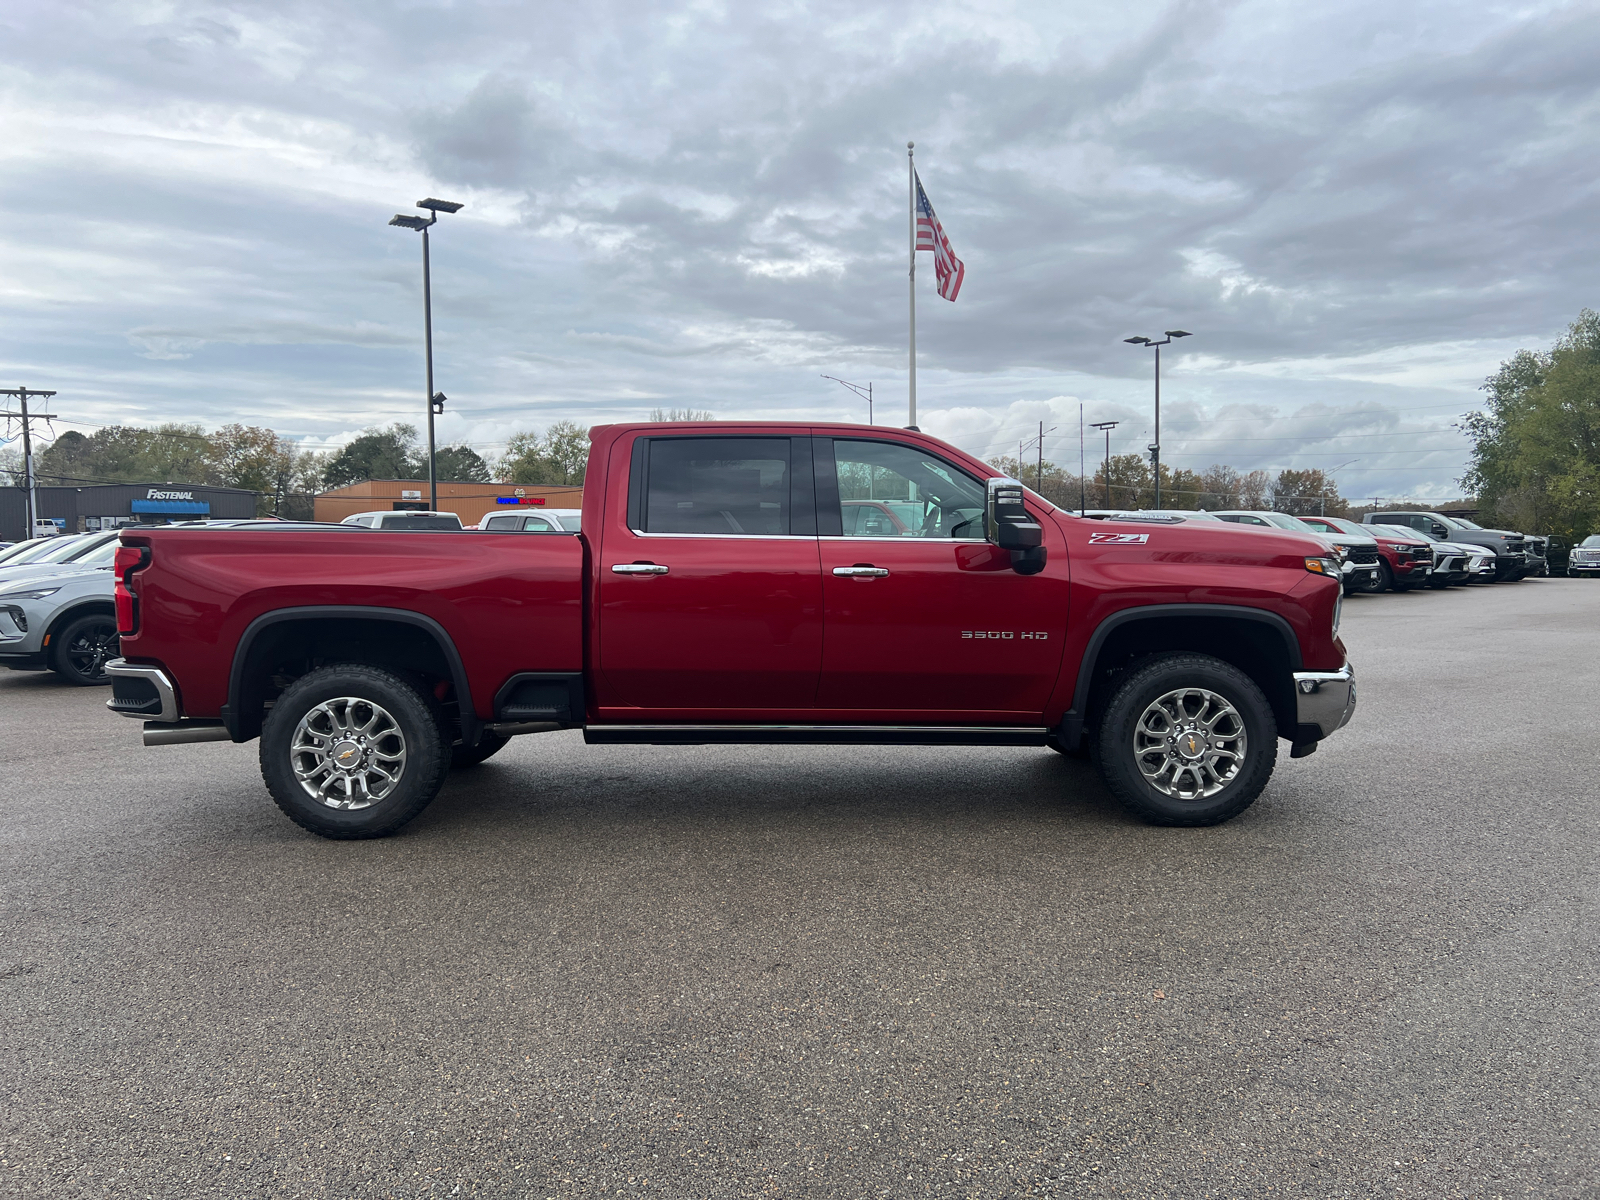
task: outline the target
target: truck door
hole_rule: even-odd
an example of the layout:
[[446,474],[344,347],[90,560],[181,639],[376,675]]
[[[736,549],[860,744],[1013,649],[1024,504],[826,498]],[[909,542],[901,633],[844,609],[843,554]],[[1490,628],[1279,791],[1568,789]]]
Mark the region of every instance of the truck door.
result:
[[1064,542],[1052,521],[1042,520],[1050,557],[1045,572],[1027,577],[1013,572],[1009,553],[987,544],[983,534],[984,485],[953,464],[913,446],[889,440],[817,438],[815,443],[824,615],[824,652],[817,708],[859,713],[863,719],[1037,721],[1056,683],[1066,630],[1068,566]]
[[718,435],[638,437],[632,447],[626,520],[606,519],[599,575],[600,706],[649,709],[655,717],[686,719],[813,708],[822,654],[822,602],[809,437]]

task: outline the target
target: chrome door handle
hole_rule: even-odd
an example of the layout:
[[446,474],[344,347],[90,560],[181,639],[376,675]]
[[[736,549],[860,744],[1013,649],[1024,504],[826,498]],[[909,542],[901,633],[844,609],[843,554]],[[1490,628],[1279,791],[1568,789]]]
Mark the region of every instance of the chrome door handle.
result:
[[669,566],[646,563],[626,563],[624,564],[614,564],[611,569],[615,573],[623,575],[656,576],[669,574]]
[[857,566],[839,567],[833,568],[833,574],[840,577],[857,578],[877,578],[886,577],[891,573],[886,569],[872,566],[856,565]]

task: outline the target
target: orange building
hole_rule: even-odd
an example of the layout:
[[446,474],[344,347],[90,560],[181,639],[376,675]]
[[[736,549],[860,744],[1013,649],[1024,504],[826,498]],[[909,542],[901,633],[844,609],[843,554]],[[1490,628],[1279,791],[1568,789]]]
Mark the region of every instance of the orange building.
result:
[[[464,526],[476,525],[487,513],[535,509],[542,507],[576,509],[581,507],[582,486],[524,486],[505,484],[440,481],[437,486],[439,511],[457,513]],[[336,523],[355,513],[395,510],[424,510],[428,508],[429,491],[427,480],[368,480],[319,493],[314,500],[314,520]]]

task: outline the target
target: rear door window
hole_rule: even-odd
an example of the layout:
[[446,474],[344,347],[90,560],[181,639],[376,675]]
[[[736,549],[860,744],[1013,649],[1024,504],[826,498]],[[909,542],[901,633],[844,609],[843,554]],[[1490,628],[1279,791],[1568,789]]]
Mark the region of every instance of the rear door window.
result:
[[792,441],[786,437],[671,437],[645,440],[643,459],[643,504],[635,528],[647,533],[767,536],[791,534]]

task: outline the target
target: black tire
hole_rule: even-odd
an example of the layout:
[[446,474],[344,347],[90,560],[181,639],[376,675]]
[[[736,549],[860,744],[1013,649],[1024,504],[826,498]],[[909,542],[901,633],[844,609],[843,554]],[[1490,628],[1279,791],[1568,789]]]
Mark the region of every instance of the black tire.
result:
[[1380,560],[1378,578],[1378,583],[1372,590],[1378,593],[1405,590],[1396,586],[1394,573],[1387,560]]
[[[280,696],[264,721],[260,742],[260,766],[265,785],[284,814],[307,831],[332,839],[360,839],[391,835],[420,813],[436,796],[448,772],[451,755],[436,709],[429,697],[394,672],[357,663],[324,666],[297,679]],[[307,738],[314,741],[320,728],[340,728],[326,722],[329,712],[345,711],[347,724],[362,721],[376,707],[389,721],[374,720],[374,731],[366,743],[350,748],[357,764],[372,764],[360,775],[368,780],[389,765],[371,758],[395,755],[397,734],[400,763],[382,795],[352,809],[333,806],[343,800],[361,804],[360,797],[348,795],[356,781],[330,766],[320,777],[332,783],[333,804],[313,798],[296,775],[295,762],[309,770],[316,765],[319,753],[306,742],[296,751],[295,739],[303,719],[308,719]],[[336,755],[334,747],[356,739],[322,737],[330,762]]]
[[484,730],[477,745],[471,748],[463,744],[458,744],[453,747],[451,755],[451,769],[475,766],[490,758],[508,743],[510,738]]
[[108,684],[111,680],[104,670],[105,663],[118,656],[119,638],[115,616],[107,613],[91,613],[71,621],[54,636],[49,657],[50,668],[63,680],[75,686],[95,686]]
[[[1258,686],[1238,668],[1206,655],[1179,653],[1159,656],[1133,668],[1117,687],[1092,740],[1093,757],[1110,792],[1130,811],[1152,824],[1193,827],[1219,824],[1235,816],[1254,803],[1274,770],[1277,750],[1277,726],[1272,710]],[[1234,724],[1242,725],[1244,745],[1235,770],[1212,795],[1188,799],[1172,795],[1154,786],[1141,769],[1135,747],[1136,727],[1157,701],[1185,687],[1205,690],[1229,705],[1236,717],[1217,722],[1223,733]]]

